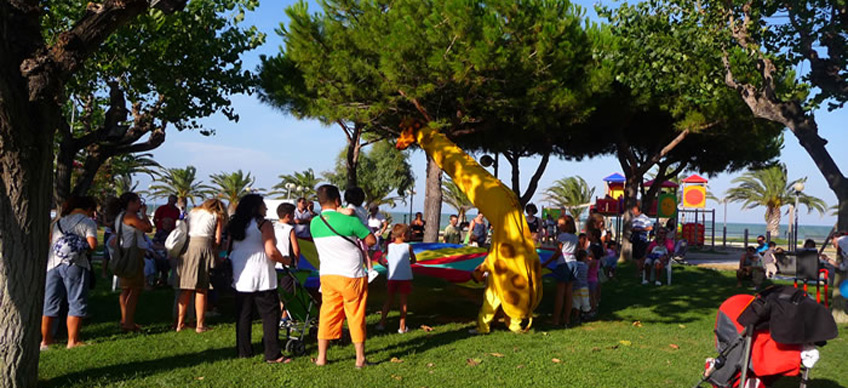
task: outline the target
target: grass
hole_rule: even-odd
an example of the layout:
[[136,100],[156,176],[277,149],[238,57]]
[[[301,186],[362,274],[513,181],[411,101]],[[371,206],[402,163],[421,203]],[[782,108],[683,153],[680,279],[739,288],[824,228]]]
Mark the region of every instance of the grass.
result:
[[[54,347],[41,354],[40,385],[46,387],[245,387],[266,386],[331,387],[439,387],[530,386],[621,387],[691,386],[698,380],[706,357],[715,356],[712,331],[717,307],[726,298],[738,292],[732,273],[692,267],[676,267],[672,286],[650,287],[637,284],[632,266],[624,266],[617,281],[605,283],[600,319],[569,330],[544,324],[552,310],[550,292],[554,285],[546,280],[545,296],[532,330],[524,334],[509,333],[499,323],[490,336],[467,335],[479,307],[482,291],[465,289],[435,279],[417,278],[410,306],[410,327],[433,326],[432,333],[417,329],[403,335],[375,332],[378,315],[369,315],[368,357],[378,365],[355,371],[352,345],[330,347],[330,365],[319,369],[308,361],[316,352],[314,341],[307,344],[307,356],[295,359],[291,364],[270,366],[261,362],[261,326],[256,322],[253,335],[257,357],[247,359],[235,359],[235,337],[230,298],[221,300],[222,318],[210,321],[215,330],[200,335],[190,331],[175,333],[170,330],[173,292],[167,289],[143,293],[137,319],[147,330],[142,334],[122,334],[118,329],[118,296],[107,291],[107,282],[101,281],[91,299],[93,317],[86,320],[82,336],[91,345],[70,350]],[[811,387],[833,387],[848,386],[844,363],[848,356],[847,336],[844,332],[822,349],[822,358],[812,373]],[[370,311],[376,312],[383,301],[384,283],[372,284],[369,301]],[[798,378],[784,378],[777,387],[798,386]],[[398,323],[396,312],[389,318],[390,329]]]

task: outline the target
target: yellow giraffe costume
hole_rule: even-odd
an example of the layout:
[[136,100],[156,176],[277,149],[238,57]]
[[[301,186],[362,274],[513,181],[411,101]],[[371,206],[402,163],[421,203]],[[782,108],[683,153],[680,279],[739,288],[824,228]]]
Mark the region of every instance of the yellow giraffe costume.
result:
[[471,157],[440,132],[417,123],[408,124],[398,140],[397,149],[404,149],[416,141],[466,195],[494,226],[490,251],[483,265],[490,273],[483,306],[478,319],[478,330],[486,332],[499,304],[509,318],[510,331],[521,330],[520,321],[529,318],[528,329],[532,323],[532,313],[542,298],[541,264],[519,201],[515,193],[490,174]]

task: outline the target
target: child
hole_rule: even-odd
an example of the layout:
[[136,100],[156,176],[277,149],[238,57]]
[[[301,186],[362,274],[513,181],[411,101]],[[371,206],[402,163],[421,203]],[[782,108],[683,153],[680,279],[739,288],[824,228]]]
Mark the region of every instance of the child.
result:
[[574,219],[569,216],[564,216],[558,219],[558,229],[560,233],[557,237],[558,249],[556,253],[541,266],[546,268],[552,261],[556,260],[556,266],[553,271],[557,284],[554,305],[553,325],[559,325],[562,317],[566,326],[570,323],[570,319],[572,306],[572,292],[576,263],[575,256],[578,249],[579,242],[578,237],[574,234],[576,230]]
[[589,255],[587,263],[588,267],[587,279],[590,296],[591,308],[590,318],[596,314],[601,291],[599,280],[599,272],[601,261],[604,256],[604,250],[601,244],[600,239],[601,232],[596,229],[591,231],[591,241],[588,251]]
[[380,323],[376,328],[381,331],[385,329],[386,317],[393,301],[395,293],[400,294],[400,319],[398,333],[402,334],[408,331],[406,324],[407,306],[407,298],[411,291],[412,274],[411,265],[417,261],[411,245],[405,242],[409,229],[406,224],[395,224],[392,230],[392,236],[394,236],[394,241],[388,245],[386,260],[386,264],[388,271],[388,286],[387,297],[383,306]]
[[[345,215],[357,217],[363,225],[368,226],[368,221],[369,215],[367,210],[362,205],[365,199],[365,194],[363,189],[359,187],[353,187],[346,190],[344,194],[344,200],[348,203],[347,207],[337,209],[338,212]],[[367,254],[369,251],[369,247],[365,245],[363,241],[359,240],[360,248],[365,255],[365,263],[369,273],[369,283],[372,281],[376,274],[373,270],[373,265],[371,256]]]
[[591,310],[591,306],[588,287],[588,266],[587,262],[588,258],[588,253],[584,250],[578,250],[576,256],[577,261],[576,270],[576,278],[573,287],[573,303],[572,314],[574,317],[576,324],[580,322],[582,314],[588,314]]
[[[276,212],[278,216],[278,222],[274,224],[274,232],[276,240],[276,247],[283,256],[289,256],[292,261],[292,267],[296,267],[297,260],[300,256],[300,251],[298,241],[294,231],[294,217],[295,205],[288,203],[282,203],[277,207]],[[283,301],[280,301],[281,312],[280,327],[288,326],[290,322],[288,314]],[[281,270],[285,269],[282,263],[276,263],[276,269]],[[282,281],[277,284],[283,285]]]
[[616,267],[617,267],[618,257],[617,245],[615,241],[611,241],[607,243],[606,251],[606,255],[604,260],[602,264],[606,275],[607,279],[611,280],[614,278]]

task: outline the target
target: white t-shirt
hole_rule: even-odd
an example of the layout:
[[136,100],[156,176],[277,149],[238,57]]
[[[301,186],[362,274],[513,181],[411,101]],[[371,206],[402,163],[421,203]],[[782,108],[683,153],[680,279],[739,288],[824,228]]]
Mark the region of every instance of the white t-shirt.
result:
[[261,231],[258,227],[256,221],[252,220],[246,227],[245,239],[233,242],[230,258],[233,268],[233,287],[239,292],[254,292],[271,290],[277,288],[277,278],[274,266],[275,262],[267,258]]
[[335,275],[351,278],[359,278],[368,276],[363,268],[363,253],[359,245],[355,243],[354,238],[364,239],[371,233],[356,217],[343,215],[334,210],[323,210],[322,215],[335,231],[329,229],[322,219],[318,217],[312,219],[310,229],[320,262],[320,276]]
[[576,261],[576,255],[577,249],[579,242],[578,236],[574,234],[570,233],[560,233],[557,237],[557,241],[562,244],[562,248],[561,255],[557,260],[557,265],[564,264],[564,263]]
[[[276,247],[284,257],[291,255],[291,234],[294,229],[293,225],[278,222],[274,222],[274,232],[276,240]],[[276,263],[275,267],[282,270],[284,267],[282,263]],[[295,262],[299,258],[291,257],[291,261]]]
[[367,210],[362,206],[355,206],[351,204],[348,204],[347,208],[355,210],[354,211],[354,215],[364,224],[362,225],[367,225],[368,223],[369,214]]
[[191,237],[198,237],[214,239],[217,226],[217,217],[215,214],[203,209],[193,209],[188,215],[188,235]]
[[[75,234],[86,239],[90,237],[97,237],[97,225],[95,221],[83,214],[79,213],[66,216],[60,219],[57,223],[61,223],[61,227],[64,232],[71,234]],[[62,234],[59,230],[59,226],[54,223],[52,229],[51,248],[49,252],[47,267],[47,272],[61,264],[61,259],[55,256],[53,252],[52,246],[61,238]],[[81,260],[75,264],[87,269],[91,269],[88,260]]]
[[374,233],[375,233],[381,230],[385,219],[379,212],[375,215],[369,215],[368,217],[366,226]]
[[413,278],[410,260],[410,245],[407,243],[398,244],[392,243],[388,245],[388,252],[386,258],[388,266],[388,280],[410,280]]

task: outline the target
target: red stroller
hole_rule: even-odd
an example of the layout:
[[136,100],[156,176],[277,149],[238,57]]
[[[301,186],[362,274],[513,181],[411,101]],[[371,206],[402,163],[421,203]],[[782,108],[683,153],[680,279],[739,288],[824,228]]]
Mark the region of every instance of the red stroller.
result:
[[813,301],[804,291],[786,286],[771,286],[756,296],[746,295],[736,295],[727,299],[720,307],[717,316],[715,329],[718,357],[707,359],[706,370],[696,387],[707,381],[714,387],[729,388],[767,388],[782,376],[796,376],[803,371],[800,388],[806,388],[810,370],[818,359],[817,346],[824,346],[827,340],[834,338],[838,335],[836,324],[827,308]]

